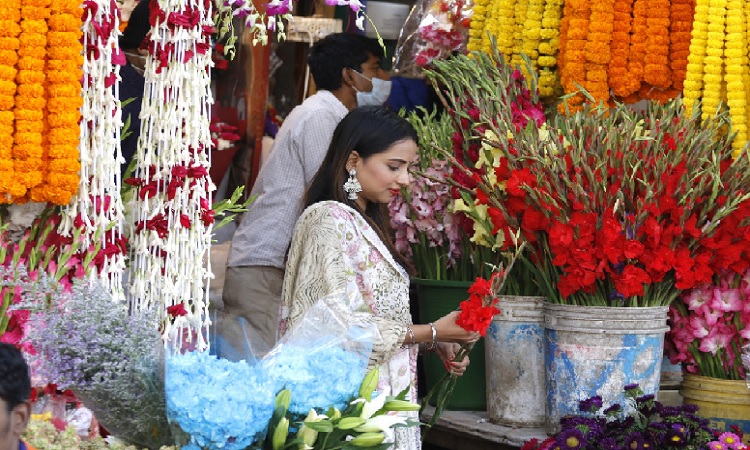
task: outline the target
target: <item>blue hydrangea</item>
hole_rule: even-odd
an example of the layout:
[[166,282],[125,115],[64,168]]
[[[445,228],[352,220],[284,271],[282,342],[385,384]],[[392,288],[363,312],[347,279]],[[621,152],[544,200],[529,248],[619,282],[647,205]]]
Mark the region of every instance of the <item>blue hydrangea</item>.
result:
[[358,353],[347,350],[324,340],[304,343],[297,342],[278,346],[275,351],[268,355],[263,362],[268,377],[276,382],[276,391],[287,388],[292,392],[289,412],[305,416],[312,407],[321,412],[332,406],[343,409],[352,398],[356,396],[367,367],[367,359]]
[[182,430],[190,436],[190,443],[182,448],[218,450],[236,450],[245,449],[263,436],[274,409],[276,385],[258,365],[252,367],[243,361],[235,362],[219,359],[205,352],[191,352],[172,356],[167,362],[166,384],[167,415],[170,421],[179,425]]

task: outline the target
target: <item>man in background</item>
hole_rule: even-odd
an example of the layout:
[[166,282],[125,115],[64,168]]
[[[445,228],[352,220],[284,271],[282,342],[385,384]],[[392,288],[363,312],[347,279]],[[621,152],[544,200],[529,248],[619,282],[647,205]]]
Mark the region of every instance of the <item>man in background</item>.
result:
[[330,35],[318,42],[311,48],[308,60],[310,70],[318,91],[293,110],[280,128],[270,155],[261,169],[250,196],[257,196],[233,237],[229,255],[223,293],[224,311],[228,316],[244,318],[269,347],[275,344],[278,327],[278,317],[286,256],[294,226],[302,211],[303,195],[320,166],[329,146],[335,127],[348,112],[358,106],[383,104],[390,94],[390,83],[380,66],[384,53],[376,40],[355,33],[339,33]]
[[15,346],[5,343],[0,343],[0,450],[36,450],[22,441],[21,437],[27,427],[31,414],[31,404],[30,400],[31,386],[28,366],[21,353]]

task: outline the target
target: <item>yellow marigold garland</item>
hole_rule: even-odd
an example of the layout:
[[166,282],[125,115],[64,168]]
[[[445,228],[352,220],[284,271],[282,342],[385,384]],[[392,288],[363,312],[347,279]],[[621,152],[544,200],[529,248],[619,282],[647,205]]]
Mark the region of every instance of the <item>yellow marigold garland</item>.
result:
[[747,98],[746,83],[750,67],[748,63],[747,19],[743,7],[742,0],[727,0],[726,7],[727,14],[726,19],[725,78],[728,104],[732,126],[732,130],[737,133],[733,145],[733,151],[736,157],[748,141],[747,128]]
[[687,64],[690,48],[692,24],[694,15],[693,0],[671,0],[670,22],[670,53],[669,57],[670,67],[672,71],[672,80],[674,89],[681,91],[686,75]]
[[20,32],[21,0],[4,0],[0,5],[0,47],[0,203],[6,203],[12,200],[11,192],[15,183],[13,159],[14,109],[16,89],[15,80],[17,73],[16,64],[18,58],[16,52],[20,45],[18,37]]
[[476,0],[472,13],[469,32],[469,38],[467,44],[467,51],[477,51],[481,49],[482,41],[485,34],[485,29],[488,10],[491,3],[490,0]]
[[688,57],[688,61],[683,89],[683,97],[687,115],[692,113],[694,103],[700,100],[703,87],[703,71],[706,52],[708,29],[709,0],[697,0],[695,10],[695,14],[691,34],[690,53]]
[[646,51],[644,57],[644,81],[657,88],[662,89],[669,88],[672,84],[672,76],[669,61],[670,38],[669,34],[670,18],[670,0],[646,0],[647,13],[646,24],[648,31],[646,38]]
[[[494,0],[492,3],[492,17],[488,20],[487,27],[487,31],[496,38],[497,49],[506,57],[506,61],[510,61],[511,56],[513,52],[515,25],[515,9],[513,0]],[[483,37],[483,49],[489,49],[490,43],[486,33]]]
[[[48,65],[55,68],[55,76],[48,78],[46,87],[49,95],[48,105],[49,143],[45,153],[45,182],[31,190],[31,198],[35,201],[50,201],[57,204],[67,204],[78,189],[79,154],[78,149],[79,122],[80,116],[79,109],[82,103],[80,79],[82,75],[80,66],[82,61],[82,45],[80,41],[80,7],[79,2],[68,0],[51,0],[51,17],[49,23],[50,28],[47,34],[47,45]],[[51,157],[57,161],[52,171],[49,163]]]
[[709,0],[708,17],[708,28],[706,46],[706,56],[704,60],[704,67],[702,99],[702,116],[704,120],[716,112],[720,104],[723,75],[722,71],[723,67],[724,46],[724,42],[726,18],[726,8],[727,0]]
[[28,200],[28,190],[42,182],[43,178],[43,159],[42,142],[45,129],[44,121],[23,120],[25,111],[33,111],[35,106],[44,105],[45,101],[44,79],[45,81],[44,66],[47,41],[46,37],[47,29],[46,21],[50,14],[49,5],[50,0],[21,0],[21,32],[19,36],[17,86],[14,109],[16,130],[14,135],[13,148],[14,169],[15,173],[14,182],[9,191],[15,203]]
[[558,52],[560,45],[560,33],[562,9],[564,2],[563,0],[546,0],[541,24],[540,41],[538,50],[539,54],[538,64],[539,68],[539,81],[538,83],[540,94],[544,98],[552,97],[559,94],[560,83],[557,68],[556,69]]
[[510,62],[512,66],[519,65],[523,65],[523,61],[521,57],[521,53],[523,48],[524,34],[524,26],[529,6],[531,0],[514,0],[514,12],[513,45]]
[[520,52],[527,55],[531,62],[532,67],[536,70],[538,69],[539,47],[541,41],[542,27],[542,20],[545,8],[545,0],[529,0],[524,21],[522,28],[522,40]]

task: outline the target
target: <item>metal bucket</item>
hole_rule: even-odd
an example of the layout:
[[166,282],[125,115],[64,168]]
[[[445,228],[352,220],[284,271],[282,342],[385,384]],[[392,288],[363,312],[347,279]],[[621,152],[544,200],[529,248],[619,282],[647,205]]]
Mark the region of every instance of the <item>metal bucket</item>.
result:
[[656,394],[659,388],[661,365],[668,307],[594,307],[552,304],[544,303],[545,334],[545,361],[547,394],[545,427],[548,433],[556,433],[560,428],[559,420],[564,416],[580,414],[578,402],[597,395],[602,397],[605,406],[624,401],[623,387],[636,382],[646,394]]
[[489,420],[493,423],[511,427],[542,427],[545,420],[545,385],[543,307],[544,297],[520,296],[502,296],[498,305],[503,314],[495,316],[485,338],[485,360],[487,388],[487,411]]

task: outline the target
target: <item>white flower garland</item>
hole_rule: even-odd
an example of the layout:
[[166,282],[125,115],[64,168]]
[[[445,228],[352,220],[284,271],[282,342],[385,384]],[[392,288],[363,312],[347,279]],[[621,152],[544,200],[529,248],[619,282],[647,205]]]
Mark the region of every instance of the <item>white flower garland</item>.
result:
[[93,260],[97,270],[91,271],[93,277],[100,277],[110,289],[114,300],[124,300],[122,284],[122,274],[125,268],[124,243],[122,232],[123,207],[120,195],[120,162],[124,160],[121,155],[120,134],[122,123],[118,89],[119,67],[115,61],[125,61],[118,44],[119,10],[108,0],[95,0],[84,4],[83,41],[84,52],[80,140],[79,146],[81,167],[79,191],[65,210],[60,227],[61,234],[68,235],[78,228],[81,232],[83,241],[82,248],[91,248],[98,242],[100,246],[99,255]]
[[210,88],[210,30],[213,24],[211,0],[158,0],[151,11],[152,26],[148,42],[149,55],[145,70],[145,89],[142,106],[140,136],[136,155],[135,228],[131,244],[133,257],[131,268],[130,305],[132,311],[153,310],[161,320],[164,339],[172,346],[179,348],[187,344],[201,350],[208,347],[205,337],[209,323],[207,282],[211,274],[207,264],[210,247],[213,213],[210,208],[213,185],[208,175],[211,138],[209,128],[212,99]]

